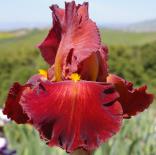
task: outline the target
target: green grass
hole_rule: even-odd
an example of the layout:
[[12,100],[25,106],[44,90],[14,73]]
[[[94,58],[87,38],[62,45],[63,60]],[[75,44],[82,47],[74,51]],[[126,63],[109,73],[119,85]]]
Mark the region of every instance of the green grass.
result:
[[24,29],[20,29],[22,30],[12,31],[4,32],[0,32],[0,40],[4,40],[11,39],[26,35],[26,34],[30,32],[30,30]]
[[[47,34],[47,30],[45,30],[41,31],[36,29],[37,30],[27,31],[25,35],[20,35],[8,38],[2,39],[0,41],[0,52],[10,52],[15,51],[15,52],[20,49],[24,49],[27,48],[28,50],[31,49],[35,49],[38,43],[39,44],[41,42],[46,35]],[[10,36],[12,34],[11,32]]]
[[8,39],[13,38],[16,36],[14,34],[7,32],[0,32],[0,40],[4,39]]

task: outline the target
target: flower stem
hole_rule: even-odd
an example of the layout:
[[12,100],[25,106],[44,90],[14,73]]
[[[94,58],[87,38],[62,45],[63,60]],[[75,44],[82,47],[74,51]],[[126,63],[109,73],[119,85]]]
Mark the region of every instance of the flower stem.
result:
[[76,150],[72,153],[70,154],[73,155],[94,155],[94,151],[87,151],[83,149],[79,149],[77,150]]

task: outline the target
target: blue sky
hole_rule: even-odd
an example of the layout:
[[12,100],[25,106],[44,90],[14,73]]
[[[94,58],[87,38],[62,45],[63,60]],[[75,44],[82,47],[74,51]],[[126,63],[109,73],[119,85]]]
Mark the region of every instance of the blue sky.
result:
[[[91,18],[99,24],[99,25],[110,24],[131,23],[146,20],[152,19],[156,18],[156,0],[88,0],[90,5],[89,10]],[[51,23],[51,12],[49,8],[48,7],[53,4],[57,4],[61,6],[62,7],[64,7],[64,0],[1,0],[0,7],[0,24],[14,23],[18,24],[23,23],[29,23],[34,24],[34,25],[38,23],[49,24]],[[74,0],[78,3],[81,3],[85,0]]]

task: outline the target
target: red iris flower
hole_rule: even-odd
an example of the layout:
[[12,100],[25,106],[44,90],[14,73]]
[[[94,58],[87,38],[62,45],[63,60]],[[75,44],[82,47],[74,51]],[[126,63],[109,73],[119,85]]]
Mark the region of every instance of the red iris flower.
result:
[[47,72],[41,71],[41,74],[35,75],[29,79],[25,85],[21,85],[18,83],[14,83],[9,92],[3,112],[10,118],[20,124],[29,123],[33,125],[39,132],[42,139],[44,139],[49,146],[58,146],[64,149],[68,152],[72,152],[79,147],[88,150],[92,150],[96,148],[119,131],[123,119],[133,116],[149,107],[149,106],[153,100],[153,95],[146,93],[146,86],[134,89],[132,83],[129,82],[113,74],[108,74],[108,69],[107,58],[108,50],[106,46],[102,45],[98,28],[94,22],[89,18],[88,11],[88,3],[84,3],[76,6],[75,2],[74,2],[65,3],[65,9],[61,9],[56,4],[51,7],[53,19],[53,26],[45,40],[39,45],[42,55],[50,66]]

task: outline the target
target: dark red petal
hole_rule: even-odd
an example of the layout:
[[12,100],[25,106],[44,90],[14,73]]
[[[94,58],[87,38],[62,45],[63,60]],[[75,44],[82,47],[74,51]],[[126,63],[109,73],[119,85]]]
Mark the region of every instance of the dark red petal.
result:
[[26,113],[23,110],[21,105],[19,104],[21,97],[22,94],[25,89],[36,86],[37,85],[42,81],[44,80],[44,77],[41,75],[36,75],[32,76],[28,81],[27,84],[23,85],[21,85],[18,83],[17,82],[13,84],[9,91],[8,96],[6,100],[5,106],[3,110],[3,113],[9,118],[13,120],[17,123],[22,124],[29,122],[30,122],[28,117]]
[[101,82],[105,82],[108,75],[108,66],[107,62],[108,58],[108,50],[107,46],[104,45],[103,44],[99,50],[99,56],[98,54],[99,62],[99,72],[98,76],[97,81]]
[[81,81],[77,82],[71,81],[57,82],[53,83],[46,81],[48,82],[43,82],[37,87],[33,89],[28,88],[24,92],[20,103],[28,115],[32,120],[35,127],[39,130],[42,137],[51,146],[56,145],[63,148],[68,152],[71,152],[76,149],[80,147],[85,148],[83,149],[91,150],[97,147],[113,135],[118,131],[121,125],[122,115],[122,109],[120,103],[115,100],[118,98],[118,93],[114,90],[113,86],[109,84],[95,83],[85,81]]
[[96,25],[93,21],[88,18],[88,3],[84,3],[83,5],[76,6],[75,2],[74,1],[70,3],[66,3],[65,9],[65,13],[64,22],[62,25],[62,36],[60,44],[58,49],[56,58],[55,63],[55,74],[57,81],[61,80],[62,76],[67,75],[72,72],[77,72],[78,70],[78,65],[83,61],[90,56],[100,48],[100,37],[98,29]]
[[133,85],[132,83],[125,80],[115,75],[110,74],[107,79],[107,82],[111,83],[115,85],[117,91],[119,92],[120,96],[119,101],[122,105],[124,117],[127,118],[128,118],[135,115],[140,112],[142,112],[149,107],[149,106],[152,102],[154,98],[153,94],[150,94],[146,92],[147,87],[145,86],[139,87],[141,88],[133,89]]
[[25,89],[29,87],[29,85],[25,85],[23,86],[18,83],[14,83],[12,87],[11,87],[6,101],[5,106],[3,110],[3,113],[9,118],[15,121],[20,124],[21,123],[27,123],[29,119],[26,113],[25,114],[20,104],[19,103],[21,96],[21,95]]
[[61,39],[61,35],[62,29],[60,24],[61,16],[63,19],[64,14],[64,10],[62,13],[62,10],[55,6],[53,10],[53,27],[50,31],[48,35],[44,41],[38,46],[40,48],[41,52],[41,53],[43,57],[48,63],[52,65],[54,62],[55,58],[59,45]]
[[78,74],[81,75],[81,79],[89,81],[96,81],[98,76],[99,70],[99,62],[97,53],[93,53],[92,55],[83,61],[78,65]]

